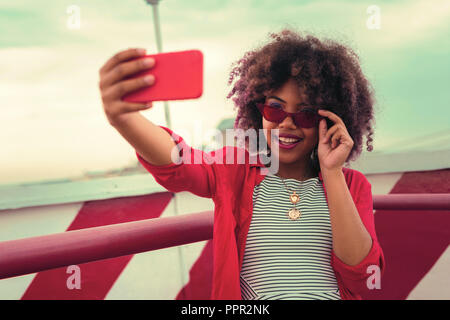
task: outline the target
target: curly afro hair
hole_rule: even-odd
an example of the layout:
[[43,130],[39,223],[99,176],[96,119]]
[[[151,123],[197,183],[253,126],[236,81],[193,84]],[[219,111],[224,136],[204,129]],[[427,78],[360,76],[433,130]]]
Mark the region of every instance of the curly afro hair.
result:
[[[350,48],[331,40],[321,40],[311,35],[303,35],[290,29],[285,29],[278,33],[268,33],[273,40],[259,48],[248,52],[239,60],[232,64],[228,85],[232,84],[233,80],[237,79],[227,97],[232,99],[238,111],[234,126],[235,129],[262,129],[262,117],[255,104],[264,102],[267,91],[279,89],[291,76],[304,89],[311,105],[323,108],[335,113],[343,120],[350,135],[354,141],[354,145],[347,159],[346,164],[359,156],[362,151],[363,135],[367,136],[367,150],[372,151],[372,141],[374,117],[373,105],[375,101],[372,87],[362,72],[357,54]],[[318,168],[317,145],[312,155],[313,167]]]

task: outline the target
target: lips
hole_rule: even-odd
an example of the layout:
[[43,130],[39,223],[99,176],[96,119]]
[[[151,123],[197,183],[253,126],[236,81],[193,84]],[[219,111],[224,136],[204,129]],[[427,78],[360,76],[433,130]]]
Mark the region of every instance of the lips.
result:
[[291,134],[285,134],[281,133],[283,134],[279,134],[278,141],[279,139],[280,144],[284,144],[287,145],[298,142],[303,139],[301,137]]
[[280,143],[285,144],[290,144],[295,143],[300,141],[302,139],[292,138],[280,137],[279,140]]
[[280,148],[285,149],[291,149],[293,148],[304,139],[300,137],[292,134],[287,134],[281,133],[283,134],[279,134],[279,138],[275,140],[277,141]]
[[302,139],[301,137],[291,134],[280,133],[279,136],[280,137],[291,138],[298,139]]

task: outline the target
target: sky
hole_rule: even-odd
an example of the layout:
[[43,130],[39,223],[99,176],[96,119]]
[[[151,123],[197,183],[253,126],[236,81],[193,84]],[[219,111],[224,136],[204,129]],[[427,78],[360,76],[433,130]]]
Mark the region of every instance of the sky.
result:
[[[270,32],[278,32],[290,26],[321,38],[329,38],[343,43],[354,49],[359,56],[362,69],[374,88],[377,103],[374,142],[374,152],[391,152],[397,150],[435,150],[448,148],[450,139],[449,109],[450,95],[450,1],[435,0],[375,1],[201,0],[162,0],[158,7],[164,52],[198,49],[204,53],[204,85],[202,98],[169,102],[172,128],[194,146],[204,143],[194,131],[206,132],[215,128],[222,119],[236,116],[233,102],[225,99],[230,89],[227,83],[232,64],[247,52],[268,42]],[[115,1],[110,0],[10,1],[0,0],[0,156],[0,184],[27,182],[80,176],[87,171],[104,171],[137,163],[134,150],[109,124],[104,115],[98,87],[99,69],[116,52],[132,47],[145,47],[148,53],[157,53],[152,7],[143,0]],[[165,125],[163,104],[155,101],[153,108],[141,113],[155,124]],[[373,5],[379,14],[376,21]],[[377,21],[380,28],[372,28]]]

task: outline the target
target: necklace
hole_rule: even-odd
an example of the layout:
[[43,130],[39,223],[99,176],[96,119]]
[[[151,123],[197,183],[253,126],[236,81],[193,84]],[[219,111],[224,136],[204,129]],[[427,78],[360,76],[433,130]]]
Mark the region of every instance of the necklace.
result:
[[[296,194],[295,190],[294,190],[291,195],[291,191],[287,186],[284,181],[284,179],[280,177],[289,195],[289,198],[294,207],[290,209],[287,213],[287,217],[288,216],[290,220],[296,220],[300,218],[301,214],[301,212],[296,208],[296,204],[300,201],[300,198],[298,194]],[[302,182],[305,179],[307,171],[305,171],[305,173],[302,178]]]

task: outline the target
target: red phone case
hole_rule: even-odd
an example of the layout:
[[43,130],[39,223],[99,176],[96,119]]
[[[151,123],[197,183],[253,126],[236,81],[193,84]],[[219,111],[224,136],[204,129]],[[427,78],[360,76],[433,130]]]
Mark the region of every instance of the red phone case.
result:
[[139,58],[140,59],[151,57],[155,58],[155,63],[154,67],[134,75],[130,78],[140,77],[149,74],[155,75],[155,83],[148,87],[143,88],[128,94],[123,97],[123,101],[142,103],[153,101],[175,100],[199,98],[202,94],[203,88],[203,55],[201,51],[197,50],[186,50],[188,51],[170,52],[144,56]]

